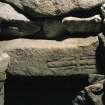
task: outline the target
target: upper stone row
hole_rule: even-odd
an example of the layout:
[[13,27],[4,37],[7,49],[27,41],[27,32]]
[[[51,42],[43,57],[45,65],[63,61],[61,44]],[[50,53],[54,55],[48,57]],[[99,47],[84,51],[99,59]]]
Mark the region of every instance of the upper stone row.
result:
[[4,2],[10,4],[23,12],[28,15],[35,17],[48,17],[59,16],[69,13],[73,11],[89,10],[90,10],[94,8],[96,8],[102,4],[105,3],[105,0],[0,0],[2,2]]
[[[77,33],[78,34],[96,34],[105,31],[104,29],[105,27],[105,1],[99,0],[54,0],[13,0],[15,1],[9,0],[0,0],[1,1],[0,4],[0,37],[1,35],[4,37],[12,39],[10,38],[13,37],[26,37],[28,36],[36,38],[40,38],[55,39],[55,38],[63,36],[67,34],[70,36],[69,34]],[[79,11],[80,14],[78,14],[82,16],[74,16],[69,14],[67,15],[63,15],[71,12],[74,11]],[[90,16],[87,16],[87,13],[90,12]],[[50,18],[48,17],[53,17],[56,16],[56,18]],[[84,14],[81,14],[82,12],[80,11],[84,11]],[[92,10],[95,14],[91,14]],[[73,12],[74,14],[78,12]],[[17,11],[17,10],[21,10],[22,11]],[[40,17],[41,18],[36,18],[36,17]],[[15,8],[15,9],[13,8],[14,6]],[[53,8],[52,6],[53,4]]]

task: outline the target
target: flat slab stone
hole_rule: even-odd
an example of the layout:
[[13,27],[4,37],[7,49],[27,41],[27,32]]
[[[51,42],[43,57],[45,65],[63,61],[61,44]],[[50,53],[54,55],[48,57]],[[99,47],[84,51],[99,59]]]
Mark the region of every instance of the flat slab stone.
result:
[[102,25],[102,20],[100,16],[101,15],[96,15],[88,18],[84,18],[72,17],[67,17],[62,20],[63,23],[66,29],[71,33],[82,33],[84,34],[89,33],[87,34],[91,33],[95,33],[93,34],[98,33],[101,31]]
[[98,72],[96,68],[96,50],[98,46],[98,38],[96,37],[90,37],[86,38],[75,38],[67,39],[63,41],[59,41],[43,40],[35,40],[23,39],[19,39],[8,41],[1,41],[0,44],[0,48],[1,48],[3,52],[6,52],[9,56],[10,54],[10,62],[7,71],[8,72],[13,75],[28,76],[68,76],[74,74],[93,74]]

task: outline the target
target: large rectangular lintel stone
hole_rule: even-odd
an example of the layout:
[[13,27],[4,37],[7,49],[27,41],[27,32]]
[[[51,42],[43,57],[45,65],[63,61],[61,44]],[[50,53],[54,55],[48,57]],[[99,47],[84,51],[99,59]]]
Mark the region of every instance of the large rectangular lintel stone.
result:
[[13,75],[28,76],[68,76],[74,74],[95,74],[97,73],[96,64],[96,51],[99,44],[98,39],[97,37],[90,37],[86,38],[73,38],[67,39],[63,41],[59,41],[43,40],[38,40],[20,39],[12,40],[10,41],[0,42],[1,48],[4,51],[2,52],[7,52],[10,56],[10,62],[7,73],[8,72]]

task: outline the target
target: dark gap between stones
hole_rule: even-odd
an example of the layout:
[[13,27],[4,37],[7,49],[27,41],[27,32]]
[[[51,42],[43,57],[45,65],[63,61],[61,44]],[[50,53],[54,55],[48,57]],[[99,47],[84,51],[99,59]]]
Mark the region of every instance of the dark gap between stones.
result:
[[84,76],[82,75],[66,77],[53,77],[49,76],[45,77],[32,77],[14,76],[8,75],[7,78],[5,85],[5,105],[72,105],[72,101],[76,95],[77,95],[79,91],[83,89],[83,87],[89,85],[88,80],[88,76],[84,75]]

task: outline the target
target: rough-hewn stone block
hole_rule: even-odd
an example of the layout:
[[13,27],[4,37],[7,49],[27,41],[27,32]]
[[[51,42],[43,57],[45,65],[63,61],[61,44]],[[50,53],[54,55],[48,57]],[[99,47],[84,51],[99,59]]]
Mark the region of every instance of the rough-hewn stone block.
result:
[[75,74],[79,74],[83,73],[88,74],[96,73],[98,72],[96,68],[96,51],[98,44],[98,38],[96,37],[89,37],[87,38],[82,38],[68,39],[60,42],[55,41],[41,40],[34,40],[22,39],[18,39],[10,41],[4,42],[0,42],[1,44],[1,49],[6,52],[10,55],[10,64],[7,71],[13,75],[35,76],[43,76],[47,75],[54,76],[60,75],[58,76],[65,76]]
[[83,34],[89,33],[87,34],[92,33],[99,33],[101,31],[102,25],[102,20],[100,16],[99,15],[95,15],[95,16],[87,18],[83,18],[73,17],[67,17],[62,20],[64,21],[62,21],[66,28],[70,33],[85,33]]

